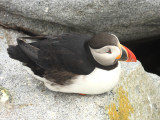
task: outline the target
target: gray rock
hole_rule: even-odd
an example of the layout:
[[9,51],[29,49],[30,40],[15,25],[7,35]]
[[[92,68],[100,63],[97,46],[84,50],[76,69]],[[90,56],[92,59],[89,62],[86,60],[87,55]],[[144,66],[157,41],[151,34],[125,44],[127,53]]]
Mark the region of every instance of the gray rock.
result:
[[56,33],[56,31],[60,32],[68,32],[77,31],[82,32],[93,33],[103,31],[115,33],[122,40],[132,40],[139,39],[156,36],[160,35],[159,30],[160,32],[160,13],[159,15],[160,7],[159,8],[160,0],[130,0],[126,1],[122,0],[87,0],[83,1],[79,0],[78,1],[72,0],[68,1],[64,0],[58,1],[60,0],[36,0],[32,1],[28,0],[29,1],[23,0],[0,0],[0,10],[4,12],[0,12],[0,22],[4,24],[11,23],[21,27],[29,29],[40,32],[45,32],[50,34],[51,32]]
[[54,23],[49,22],[45,21],[43,21],[27,18],[23,18],[25,17],[15,15],[3,10],[0,7],[0,26],[4,24],[5,25],[9,26],[9,28],[21,31],[23,30],[28,31],[30,31],[37,34],[53,34],[55,35],[63,33],[78,32],[82,32],[79,30],[77,30],[73,28],[69,27],[68,27]]
[[7,99],[8,94],[0,90],[0,98],[0,119],[3,120],[39,120],[101,120],[109,120],[108,111],[105,107],[115,103],[118,109],[118,98],[117,100],[118,93],[118,89],[122,86],[125,91],[128,92],[128,98],[134,110],[130,117],[130,120],[159,120],[160,106],[160,93],[159,95],[160,87],[160,77],[156,75],[145,72],[143,68],[139,62],[133,63],[121,63],[122,69],[121,78],[119,84],[111,91],[101,95],[93,95],[81,96],[77,94],[68,94],[55,92],[51,91],[44,87],[43,83],[37,80],[30,75],[24,68],[21,63],[15,60],[9,58],[6,49],[9,44],[16,44],[16,38],[23,35],[17,32],[10,30],[10,31],[0,28],[0,66],[2,66],[1,70],[3,71],[0,75],[0,84],[3,88],[7,89],[13,101],[8,102],[4,102],[4,99],[8,100]]

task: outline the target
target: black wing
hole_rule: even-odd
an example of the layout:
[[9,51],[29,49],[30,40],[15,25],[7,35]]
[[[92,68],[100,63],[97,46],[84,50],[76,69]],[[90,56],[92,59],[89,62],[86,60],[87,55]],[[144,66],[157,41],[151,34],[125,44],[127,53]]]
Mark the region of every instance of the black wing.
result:
[[87,57],[87,55],[84,46],[89,37],[76,35],[66,35],[62,36],[53,38],[55,39],[50,38],[37,42],[36,42],[29,44],[28,44],[21,40],[18,41],[18,43],[20,47],[27,56],[39,66],[45,70],[54,70],[70,72],[74,74],[79,74],[86,75],[93,71],[94,67],[90,62]]

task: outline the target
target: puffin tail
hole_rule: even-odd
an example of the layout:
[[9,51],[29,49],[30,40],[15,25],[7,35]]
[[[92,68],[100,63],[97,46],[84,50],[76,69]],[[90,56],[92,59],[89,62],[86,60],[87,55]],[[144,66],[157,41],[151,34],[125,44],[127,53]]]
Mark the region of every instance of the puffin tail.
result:
[[27,62],[31,61],[29,58],[23,51],[20,47],[19,45],[13,46],[15,45],[9,45],[9,47],[7,49],[8,53],[10,57],[11,58],[19,61],[25,63],[29,63]]
[[8,53],[10,57],[11,58],[19,61],[25,64],[22,65],[29,67],[30,68],[32,72],[35,72],[33,73],[39,76],[42,77],[44,73],[44,69],[38,66],[30,57],[30,56],[27,55],[23,50],[20,45],[23,45],[19,43],[21,41],[18,41],[18,45],[9,45],[9,47],[7,49]]

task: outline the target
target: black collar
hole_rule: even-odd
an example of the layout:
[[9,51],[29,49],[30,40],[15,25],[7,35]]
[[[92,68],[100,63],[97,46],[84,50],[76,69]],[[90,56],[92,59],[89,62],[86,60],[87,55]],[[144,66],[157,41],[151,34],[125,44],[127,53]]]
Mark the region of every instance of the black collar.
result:
[[88,57],[88,58],[92,64],[96,67],[106,70],[111,70],[117,67],[118,65],[118,60],[115,61],[113,65],[108,66],[104,66],[100,64],[96,61],[95,60],[93,57],[89,48],[88,42],[85,43],[85,49],[87,53]]

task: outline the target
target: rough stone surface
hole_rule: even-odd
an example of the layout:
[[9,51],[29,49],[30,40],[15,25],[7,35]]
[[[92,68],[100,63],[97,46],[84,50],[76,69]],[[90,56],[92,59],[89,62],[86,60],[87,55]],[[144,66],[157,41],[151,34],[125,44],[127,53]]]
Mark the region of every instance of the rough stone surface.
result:
[[56,31],[61,32],[65,31],[66,32],[79,31],[83,32],[92,33],[103,31],[115,33],[122,40],[132,40],[139,39],[156,36],[160,35],[159,30],[160,32],[160,20],[159,22],[160,16],[159,12],[160,10],[160,0],[126,0],[128,1],[120,0],[84,0],[86,1],[78,0],[67,0],[69,1],[63,0],[26,0],[0,0],[0,22],[4,24],[11,23],[16,25],[22,27],[33,30],[43,33],[44,32],[51,34],[52,32],[55,33]]
[[12,101],[5,103],[0,102],[0,119],[3,120],[109,120],[108,111],[104,108],[114,102],[117,104],[116,95],[117,97],[117,90],[121,85],[128,93],[128,97],[130,102],[134,109],[134,113],[131,115],[130,120],[159,120],[160,106],[160,93],[160,77],[156,75],[150,73],[146,73],[140,63],[141,62],[131,63],[121,63],[122,69],[121,78],[118,86],[117,86],[111,91],[101,95],[93,95],[81,96],[77,94],[67,94],[55,92],[51,91],[44,87],[43,83],[39,81],[34,78],[29,74],[27,72],[21,64],[20,62],[10,59],[6,51],[8,44],[16,44],[16,38],[23,35],[14,31],[10,31],[0,28],[0,86],[3,86],[3,88],[7,89],[11,96]]

